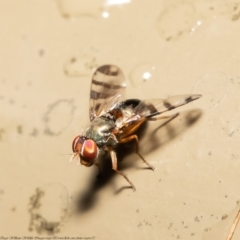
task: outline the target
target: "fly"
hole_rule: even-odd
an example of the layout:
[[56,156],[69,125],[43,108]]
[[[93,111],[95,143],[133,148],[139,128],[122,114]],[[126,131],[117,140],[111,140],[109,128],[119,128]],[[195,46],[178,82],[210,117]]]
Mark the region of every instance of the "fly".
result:
[[73,155],[70,160],[77,158],[78,162],[88,167],[95,165],[100,169],[100,166],[97,160],[100,151],[108,151],[111,157],[112,165],[112,169],[117,173],[124,177],[135,192],[136,189],[134,185],[125,174],[123,171],[118,170],[118,162],[116,152],[115,150],[118,144],[127,143],[134,140],[136,144],[136,153],[151,170],[154,170],[154,167],[146,161],[144,157],[140,154],[139,149],[138,138],[135,131],[146,121],[155,121],[161,119],[165,119],[169,122],[179,114],[177,113],[166,116],[159,116],[159,115],[195,100],[202,96],[198,94],[181,95],[173,96],[167,99],[151,99],[147,100],[129,99],[121,102],[121,96],[126,86],[125,78],[121,70],[117,66],[111,65],[103,65],[97,69],[93,75],[90,93],[90,111],[89,109],[90,124],[84,133],[74,138],[72,145]]

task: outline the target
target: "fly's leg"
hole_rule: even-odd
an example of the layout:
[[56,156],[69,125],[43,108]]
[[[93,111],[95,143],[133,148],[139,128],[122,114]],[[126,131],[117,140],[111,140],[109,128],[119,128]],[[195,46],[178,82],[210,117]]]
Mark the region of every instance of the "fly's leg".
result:
[[131,182],[125,174],[124,172],[118,170],[117,167],[117,157],[115,151],[111,149],[109,149],[110,154],[112,162],[112,169],[119,174],[125,178],[131,186],[134,192],[135,190],[136,192],[136,189],[132,182]]
[[167,123],[174,119],[175,118],[180,114],[178,113],[176,113],[174,114],[166,116],[154,117],[145,118],[149,121],[156,121],[162,119],[166,119],[168,120],[164,123]]
[[150,169],[154,170],[155,168],[147,162],[144,158],[139,152],[139,148],[138,139],[137,135],[131,135],[127,137],[120,140],[120,143],[126,143],[130,141],[135,140],[136,142],[136,153],[143,161]]

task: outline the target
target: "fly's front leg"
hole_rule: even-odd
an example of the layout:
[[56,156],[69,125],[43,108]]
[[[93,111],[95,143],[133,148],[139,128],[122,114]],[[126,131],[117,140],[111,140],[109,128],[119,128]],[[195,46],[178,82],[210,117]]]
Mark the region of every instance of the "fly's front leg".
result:
[[126,143],[130,141],[135,140],[136,142],[136,153],[144,162],[150,169],[154,170],[155,168],[147,162],[144,158],[139,152],[139,148],[138,139],[137,135],[131,135],[127,137],[120,140],[120,143]]
[[111,149],[109,149],[110,154],[112,162],[112,169],[116,172],[121,175],[128,181],[131,186],[134,192],[135,190],[136,192],[136,189],[134,185],[133,184],[123,172],[118,170],[117,167],[117,157],[115,151]]

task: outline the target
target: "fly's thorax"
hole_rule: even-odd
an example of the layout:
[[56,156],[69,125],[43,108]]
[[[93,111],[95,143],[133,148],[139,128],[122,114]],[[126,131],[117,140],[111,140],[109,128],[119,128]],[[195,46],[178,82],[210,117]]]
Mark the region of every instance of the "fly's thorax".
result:
[[[86,132],[86,137],[94,140],[98,146],[100,148],[104,147],[104,146],[109,144],[109,140],[111,138],[112,130],[114,129],[115,125],[115,121],[112,119],[108,117],[103,116],[101,117],[95,118],[91,123],[89,127]],[[112,143],[110,144],[111,146],[112,144]]]

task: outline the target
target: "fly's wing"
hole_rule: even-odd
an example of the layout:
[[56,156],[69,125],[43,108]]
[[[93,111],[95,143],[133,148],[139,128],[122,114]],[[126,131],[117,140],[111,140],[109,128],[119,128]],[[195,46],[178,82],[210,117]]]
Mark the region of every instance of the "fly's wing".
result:
[[[156,100],[158,99],[150,100],[145,100],[136,107],[135,111],[139,113],[138,114],[145,117],[146,118],[150,118],[161,114],[165,112],[170,111],[176,108],[198,99],[199,98],[203,95],[198,94],[194,94],[190,95],[191,94],[187,95],[178,95],[172,96],[167,99],[162,99]],[[149,112],[143,111],[142,113],[141,107],[142,109],[141,104],[144,104],[148,106],[148,108]]]
[[112,65],[103,65],[97,69],[93,75],[91,86],[90,95],[90,111],[89,113],[90,117],[90,121],[93,121],[93,119],[104,114],[114,107],[120,100],[122,92],[126,87],[125,79],[123,73],[119,67]]
[[140,122],[144,120],[144,119],[147,120],[163,113],[169,111],[186,104],[192,101],[196,100],[202,96],[198,94],[194,94],[192,95],[178,95],[170,97],[167,99],[152,99],[140,101],[140,103],[135,107],[130,110],[131,114],[122,121],[122,127],[123,127],[131,122]]

